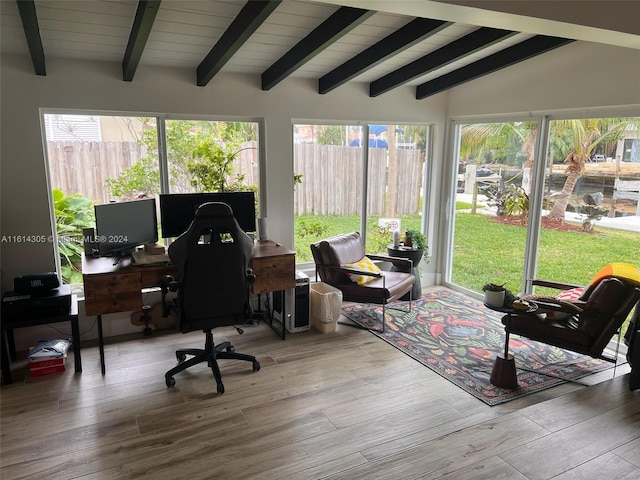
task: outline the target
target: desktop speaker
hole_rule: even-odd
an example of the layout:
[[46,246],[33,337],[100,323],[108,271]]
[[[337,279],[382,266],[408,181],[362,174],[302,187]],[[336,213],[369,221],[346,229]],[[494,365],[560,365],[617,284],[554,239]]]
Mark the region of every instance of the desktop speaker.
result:
[[35,274],[20,276],[14,278],[14,293],[22,295],[25,294],[35,294],[44,293],[57,288],[60,286],[59,279],[55,271]]
[[263,217],[258,219],[258,225],[259,241],[265,241],[269,240],[268,226],[266,217]]

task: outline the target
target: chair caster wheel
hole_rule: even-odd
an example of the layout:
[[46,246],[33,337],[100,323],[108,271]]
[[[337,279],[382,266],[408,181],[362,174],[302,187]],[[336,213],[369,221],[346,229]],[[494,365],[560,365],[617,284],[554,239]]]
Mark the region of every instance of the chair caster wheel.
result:
[[255,372],[259,371],[261,367],[258,361],[257,360],[253,362],[253,372]]
[[186,355],[182,353],[176,353],[176,357],[178,362],[181,363],[185,361],[186,359]]
[[221,382],[220,384],[217,384],[217,390],[218,394],[224,394],[225,391],[224,386]]
[[172,377],[166,377],[166,384],[168,388],[175,386],[175,379]]
[[236,350],[235,347],[232,345],[230,345],[230,346],[226,348],[226,351],[230,353],[236,352],[234,351]]

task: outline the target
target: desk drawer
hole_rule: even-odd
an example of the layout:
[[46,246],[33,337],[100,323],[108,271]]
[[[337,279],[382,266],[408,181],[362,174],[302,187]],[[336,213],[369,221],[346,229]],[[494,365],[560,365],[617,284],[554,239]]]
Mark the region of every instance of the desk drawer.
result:
[[142,309],[142,301],[141,290],[142,286],[140,273],[128,273],[126,274],[90,275],[84,275],[85,309],[86,315],[93,315],[122,312],[138,310]]
[[295,287],[295,255],[285,255],[287,256],[254,258],[251,262],[251,267],[256,277],[255,283],[251,287],[254,294],[290,289]]
[[87,316],[132,311],[138,311],[142,309],[142,296],[140,290],[134,292],[120,293],[113,295],[87,295],[85,292],[85,312]]
[[97,296],[134,292],[140,292],[142,285],[140,272],[132,274],[120,274],[83,276],[85,295]]

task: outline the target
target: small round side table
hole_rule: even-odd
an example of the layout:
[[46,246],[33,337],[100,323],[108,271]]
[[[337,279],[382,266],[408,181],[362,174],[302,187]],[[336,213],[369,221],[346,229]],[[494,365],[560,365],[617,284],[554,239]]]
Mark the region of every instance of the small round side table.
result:
[[508,307],[497,307],[483,303],[488,308],[502,313],[506,313],[507,317],[505,328],[505,347],[502,355],[498,354],[496,357],[490,378],[490,382],[495,386],[506,389],[514,389],[518,386],[515,362],[513,355],[509,355],[509,327],[511,320],[513,314],[521,314],[532,313],[537,310],[537,305],[533,304],[526,310],[519,310]]
[[401,271],[405,273],[412,273],[416,279],[412,289],[411,295],[412,299],[417,299],[421,297],[422,293],[420,276],[417,267],[423,256],[423,249],[415,249],[402,246],[394,247],[393,244],[388,244],[387,249],[388,255],[392,257],[406,258],[412,260],[413,264],[412,270],[404,269],[400,267],[392,266],[391,271]]

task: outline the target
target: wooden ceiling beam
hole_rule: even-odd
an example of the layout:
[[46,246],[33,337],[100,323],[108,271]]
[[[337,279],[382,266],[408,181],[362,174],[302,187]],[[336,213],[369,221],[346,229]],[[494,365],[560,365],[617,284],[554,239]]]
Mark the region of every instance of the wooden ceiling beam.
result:
[[197,86],[205,86],[211,80],[275,9],[281,2],[281,0],[273,1],[265,1],[249,0],[224,33],[197,68]]
[[485,27],[476,30],[416,60],[370,83],[370,97],[375,97],[428,73],[479,51],[507,38],[514,36],[517,32]]
[[328,73],[319,79],[319,94],[325,94],[391,57],[411,47],[450,26],[453,22],[420,18],[416,18],[394,32]]
[[349,7],[341,7],[293,47],[284,55],[266,70],[262,73],[262,90],[268,90],[281,81],[302,65],[314,57],[364,21],[373,15],[375,11],[366,10]]
[[39,29],[35,3],[35,0],[16,0],[29,50],[36,75],[46,76],[46,68],[44,51]]
[[556,37],[538,35],[522,42],[495,53],[461,68],[420,85],[416,89],[416,99],[423,99],[453,87],[507,67],[562,46],[573,42],[575,40]]
[[161,2],[161,0],[139,0],[134,21],[122,63],[123,81],[132,81],[145,47]]

